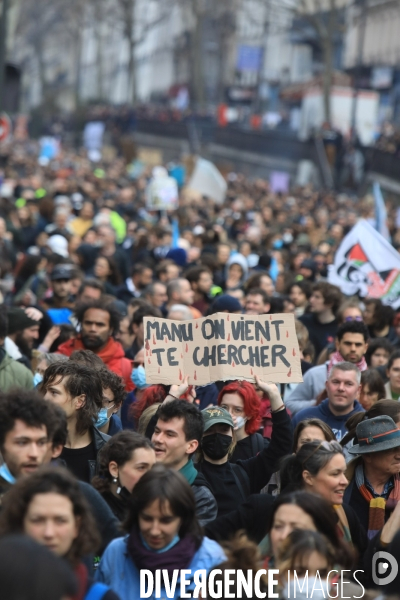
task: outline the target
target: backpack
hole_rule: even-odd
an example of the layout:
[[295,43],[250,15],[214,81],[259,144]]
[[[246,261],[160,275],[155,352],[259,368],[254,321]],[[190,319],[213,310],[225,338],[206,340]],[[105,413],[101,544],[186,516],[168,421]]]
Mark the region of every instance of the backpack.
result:
[[102,583],[96,582],[90,588],[84,599],[85,600],[102,600],[107,592],[111,589],[106,585]]

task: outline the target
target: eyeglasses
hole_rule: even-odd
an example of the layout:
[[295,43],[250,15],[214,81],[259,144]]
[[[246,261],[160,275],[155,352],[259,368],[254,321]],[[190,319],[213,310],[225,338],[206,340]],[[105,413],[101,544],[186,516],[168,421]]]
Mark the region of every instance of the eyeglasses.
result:
[[363,320],[364,319],[360,316],[355,316],[357,317],[347,317],[343,320],[346,322],[350,322],[355,321],[362,322]]
[[[343,454],[343,449],[340,443],[336,441],[332,441],[330,442],[326,441],[322,441],[316,447],[302,463],[303,468],[305,464],[317,451],[318,451],[322,448],[329,451],[333,453],[339,453]],[[304,447],[308,444],[304,444],[303,449]]]

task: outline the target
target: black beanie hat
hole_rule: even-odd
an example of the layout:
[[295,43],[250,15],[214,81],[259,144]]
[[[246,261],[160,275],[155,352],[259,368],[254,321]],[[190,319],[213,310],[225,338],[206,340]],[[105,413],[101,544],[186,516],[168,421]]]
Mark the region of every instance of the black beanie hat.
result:
[[23,309],[16,307],[11,307],[7,309],[8,325],[8,334],[10,335],[17,332],[33,326],[40,325],[40,321],[33,320],[27,315]]

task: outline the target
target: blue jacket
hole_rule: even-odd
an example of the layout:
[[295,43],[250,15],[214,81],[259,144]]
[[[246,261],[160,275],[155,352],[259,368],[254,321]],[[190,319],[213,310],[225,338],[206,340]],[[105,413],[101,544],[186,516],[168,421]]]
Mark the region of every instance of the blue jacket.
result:
[[[105,551],[101,559],[99,567],[96,573],[96,580],[104,583],[110,586],[113,591],[118,594],[121,600],[136,600],[142,598],[140,595],[140,576],[139,571],[128,554],[127,547],[127,543],[128,535],[123,538],[119,538],[112,541]],[[193,572],[202,569],[207,571],[207,576],[211,569],[225,561],[226,559],[224,552],[218,543],[206,537],[205,537],[200,547],[195,554],[191,563],[188,568]],[[174,599],[180,599],[180,577],[178,581],[175,591]],[[193,580],[191,585],[186,587],[186,591],[194,590],[195,586]],[[161,598],[167,598],[166,591],[162,587],[161,592]],[[155,589],[150,597],[155,600]],[[190,579],[187,575],[185,579]]]
[[334,415],[329,408],[329,399],[325,399],[320,405],[302,410],[295,415],[292,420],[293,428],[302,420],[310,418],[318,418],[330,426],[338,441],[342,439],[347,432],[346,426],[345,425],[347,420],[354,414],[358,412],[365,411],[357,400],[354,401],[354,407],[352,411],[344,415]]

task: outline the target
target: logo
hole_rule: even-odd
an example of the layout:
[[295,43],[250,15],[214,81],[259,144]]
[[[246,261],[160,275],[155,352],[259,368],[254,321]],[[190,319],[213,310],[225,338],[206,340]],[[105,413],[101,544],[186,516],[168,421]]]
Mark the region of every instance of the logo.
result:
[[397,576],[399,568],[396,559],[389,553],[384,551],[380,551],[375,553],[372,560],[372,577],[375,584],[381,586],[387,585],[393,582]]
[[206,411],[210,416],[211,417],[215,416],[213,415],[219,416],[223,415],[222,411],[218,409],[207,409]]

